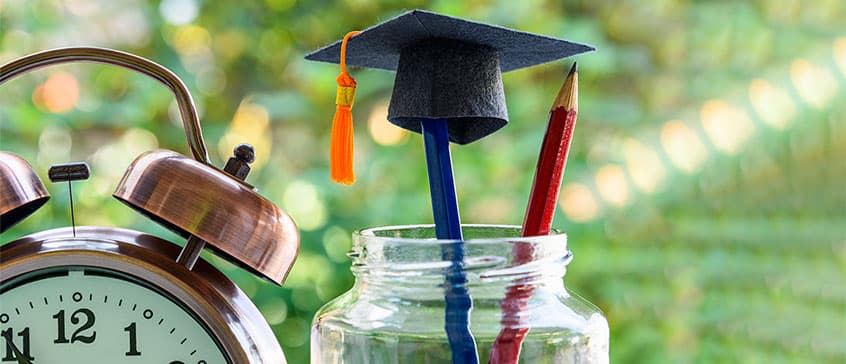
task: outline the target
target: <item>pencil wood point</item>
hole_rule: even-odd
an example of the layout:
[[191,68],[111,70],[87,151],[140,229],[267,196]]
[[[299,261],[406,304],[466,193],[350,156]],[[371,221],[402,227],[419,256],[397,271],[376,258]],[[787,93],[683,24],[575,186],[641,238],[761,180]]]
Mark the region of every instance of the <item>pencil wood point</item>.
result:
[[562,107],[577,112],[578,106],[578,78],[577,65],[575,61],[559,92],[551,109],[554,110]]

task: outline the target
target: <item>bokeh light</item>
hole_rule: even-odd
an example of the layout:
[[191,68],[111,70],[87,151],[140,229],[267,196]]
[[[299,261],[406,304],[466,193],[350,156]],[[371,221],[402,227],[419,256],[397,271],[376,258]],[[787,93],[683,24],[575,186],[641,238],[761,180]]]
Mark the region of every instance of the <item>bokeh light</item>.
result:
[[267,322],[272,325],[278,325],[285,321],[288,313],[288,309],[286,301],[279,297],[271,297],[264,301],[260,309]]
[[42,85],[36,88],[33,94],[33,102],[48,111],[55,113],[63,113],[71,111],[76,105],[79,100],[80,94],[80,89],[77,79],[71,74],[64,72],[56,72],[49,77]]
[[667,175],[666,169],[658,154],[654,148],[650,147],[635,139],[626,139],[623,144],[623,152],[626,164],[626,168],[632,179],[633,184],[642,191],[650,194],[656,192],[663,183]]
[[199,8],[196,0],[163,0],[158,7],[163,18],[172,24],[179,25],[190,23],[197,17]]
[[826,106],[834,94],[838,87],[833,73],[828,69],[805,60],[801,59],[794,61],[791,65],[791,77],[794,85],[803,101],[815,108],[820,109]]
[[689,174],[698,171],[705,160],[707,156],[707,151],[702,141],[693,130],[683,122],[678,120],[671,120],[664,124],[661,130],[660,139],[667,155],[673,164],[684,172]]
[[64,8],[71,13],[78,16],[89,16],[96,13],[98,7],[96,2],[89,1],[83,0],[64,0]]
[[625,173],[621,167],[617,165],[605,165],[598,169],[595,177],[597,189],[599,194],[603,200],[616,207],[622,207],[629,202],[629,188]]
[[700,118],[703,128],[711,143],[720,151],[729,154],[736,154],[754,131],[754,125],[746,113],[731,105],[721,100],[710,100],[705,102],[700,111]]
[[283,205],[286,210],[294,219],[297,223],[298,228],[308,231],[317,229],[323,226],[327,220],[327,212],[325,204],[315,186],[303,181],[293,181],[285,190],[283,197]]
[[404,129],[395,126],[387,120],[388,112],[388,103],[387,101],[376,104],[372,109],[368,121],[368,127],[370,135],[376,143],[387,146],[391,146],[400,144],[408,139],[408,132]]
[[757,114],[765,124],[777,129],[782,129],[793,119],[796,114],[796,105],[787,93],[783,90],[762,79],[757,79],[750,82],[749,93],[752,104]]
[[64,157],[70,154],[73,143],[70,132],[67,127],[57,124],[52,124],[46,126],[38,138],[38,160],[43,164],[49,164],[54,161],[60,160]]
[[563,211],[567,218],[575,222],[587,222],[597,217],[600,209],[599,204],[591,191],[586,185],[579,183],[570,183],[563,186],[560,196],[559,203]]
[[155,134],[148,130],[137,128],[131,128],[125,132],[121,138],[121,141],[130,155],[137,156],[143,153],[154,150],[158,148],[158,139]]
[[217,34],[213,39],[214,49],[217,55],[223,58],[224,61],[229,61],[237,59],[243,54],[248,45],[248,36],[238,29],[229,29]]
[[[483,221],[489,223],[513,223],[509,219],[512,215],[516,207],[512,200],[503,196],[491,196],[484,197],[475,202],[473,208],[465,213],[465,221]],[[524,208],[522,205],[520,208]]]
[[338,226],[334,226],[327,229],[323,235],[322,241],[324,249],[328,258],[333,261],[339,263],[346,263],[348,260],[347,254],[352,247],[350,232]]
[[197,25],[185,25],[178,28],[173,34],[171,41],[176,51],[185,56],[193,56],[207,52],[210,50],[211,42],[211,36],[205,28]]
[[226,160],[232,156],[233,150],[238,144],[245,143],[252,145],[256,152],[255,157],[255,161],[251,164],[251,168],[260,169],[268,162],[272,153],[272,137],[269,131],[270,121],[269,112],[263,106],[247,102],[243,102],[238,108],[234,115],[227,131],[221,138],[218,145],[220,158]]
[[834,47],[833,51],[835,60],[838,67],[843,75],[846,76],[846,37],[842,37],[836,39],[834,43]]

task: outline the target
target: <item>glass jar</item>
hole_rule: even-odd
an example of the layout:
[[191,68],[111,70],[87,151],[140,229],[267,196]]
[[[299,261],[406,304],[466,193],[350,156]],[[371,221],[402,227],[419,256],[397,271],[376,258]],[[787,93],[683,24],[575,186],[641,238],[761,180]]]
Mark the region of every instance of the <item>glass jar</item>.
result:
[[[445,329],[445,290],[450,289],[465,289],[473,303],[469,311],[469,328],[475,340],[480,363],[488,363],[494,343],[503,328],[525,335],[521,348],[511,353],[523,363],[608,363],[609,332],[607,321],[598,308],[566,290],[562,280],[571,257],[565,233],[555,232],[550,236],[520,237],[520,226],[463,225],[464,241],[436,240],[433,225],[371,228],[353,234],[353,248],[349,255],[353,261],[351,269],[356,278],[353,288],[319,309],[314,319],[311,334],[311,363],[448,363],[452,360],[449,342]],[[445,277],[454,267],[460,267],[467,283],[445,284]],[[458,265],[449,259],[463,256]],[[502,350],[510,345],[497,345]],[[497,362],[514,361],[501,359]]]

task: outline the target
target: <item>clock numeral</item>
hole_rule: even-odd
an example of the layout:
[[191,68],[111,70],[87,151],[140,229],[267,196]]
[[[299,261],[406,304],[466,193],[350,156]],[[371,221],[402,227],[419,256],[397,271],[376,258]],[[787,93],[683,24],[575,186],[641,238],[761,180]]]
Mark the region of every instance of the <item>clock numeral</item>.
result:
[[81,317],[84,317],[84,322],[81,327],[76,329],[71,336],[70,340],[67,339],[65,328],[65,311],[61,310],[52,317],[57,320],[57,337],[54,341],[54,343],[74,343],[78,341],[87,344],[94,342],[96,338],[96,331],[92,331],[91,335],[83,335],[85,331],[92,328],[95,323],[95,316],[93,312],[86,308],[80,308],[72,313],[70,318],[71,324],[76,325],[80,324],[82,321]]
[[61,310],[56,314],[51,316],[58,321],[57,335],[57,339],[54,340],[54,343],[67,343],[69,342],[66,336],[64,323],[65,319],[65,310]]
[[20,351],[23,356],[30,361],[34,361],[34,357],[30,353],[30,329],[28,327],[18,332],[17,336],[22,337],[22,342],[20,346],[15,345],[14,340],[14,333],[12,328],[7,328],[0,333],[5,340],[5,346],[6,348],[5,355],[2,359],[3,362],[19,362],[18,354],[16,355],[15,351]]
[[124,332],[125,331],[129,333],[129,351],[125,352],[125,356],[140,356],[141,352],[137,350],[137,342],[136,325],[135,321],[128,326],[124,328]]

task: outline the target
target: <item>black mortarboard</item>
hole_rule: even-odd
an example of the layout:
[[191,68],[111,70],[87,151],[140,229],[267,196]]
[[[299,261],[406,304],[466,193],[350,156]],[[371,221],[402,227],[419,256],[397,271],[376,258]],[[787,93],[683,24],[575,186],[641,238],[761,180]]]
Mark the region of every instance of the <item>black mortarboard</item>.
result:
[[[485,137],[504,126],[508,119],[501,73],[548,62],[593,50],[593,47],[563,40],[470,21],[421,10],[413,10],[364,30],[347,40],[346,63],[352,66],[386,69],[397,72],[388,113],[388,120],[397,126],[420,133],[420,118],[443,118],[447,120],[450,141],[460,144],[466,144]],[[306,55],[307,60],[339,63],[342,42],[340,41]]]

